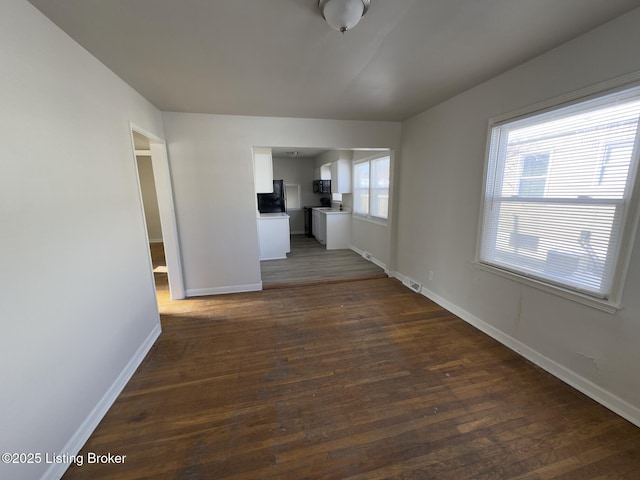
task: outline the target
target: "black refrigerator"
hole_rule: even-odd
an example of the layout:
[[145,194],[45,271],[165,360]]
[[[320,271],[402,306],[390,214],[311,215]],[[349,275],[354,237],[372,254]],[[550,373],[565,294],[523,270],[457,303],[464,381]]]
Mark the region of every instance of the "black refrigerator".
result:
[[258,209],[260,213],[264,213],[285,212],[285,197],[283,180],[273,180],[273,193],[257,193],[258,205]]

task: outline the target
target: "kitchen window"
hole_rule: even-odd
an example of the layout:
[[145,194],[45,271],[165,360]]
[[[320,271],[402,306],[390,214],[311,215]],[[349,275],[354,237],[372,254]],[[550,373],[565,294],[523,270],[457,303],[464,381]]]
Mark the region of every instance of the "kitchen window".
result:
[[353,194],[354,214],[371,218],[384,220],[388,219],[389,203],[390,155],[374,158],[359,162],[354,163],[354,181]]
[[631,201],[638,169],[640,102],[640,86],[494,124],[491,128],[483,199],[478,259],[480,265],[580,301],[612,311],[619,302],[627,255],[630,251],[637,201]]

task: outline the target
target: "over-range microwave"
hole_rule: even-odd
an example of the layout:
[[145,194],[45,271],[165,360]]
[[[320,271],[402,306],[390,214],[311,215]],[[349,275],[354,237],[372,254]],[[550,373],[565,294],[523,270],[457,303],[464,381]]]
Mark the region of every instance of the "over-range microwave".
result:
[[328,194],[332,193],[331,192],[331,180],[314,180],[313,183],[313,193]]

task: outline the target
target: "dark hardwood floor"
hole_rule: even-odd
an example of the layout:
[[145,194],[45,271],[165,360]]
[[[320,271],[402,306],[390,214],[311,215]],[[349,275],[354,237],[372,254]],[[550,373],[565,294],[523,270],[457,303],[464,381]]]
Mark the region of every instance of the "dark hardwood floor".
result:
[[418,294],[389,278],[169,301],[165,274],[156,274],[163,334],[81,452],[127,455],[124,464],[71,466],[64,479],[367,479],[634,479],[640,477],[640,430]]
[[291,250],[286,259],[261,261],[261,274],[264,289],[277,288],[286,288],[292,286],[319,284],[326,284],[332,282],[342,282],[346,280],[356,280],[387,277],[384,270],[351,250],[328,250],[314,239],[301,235],[291,235]]

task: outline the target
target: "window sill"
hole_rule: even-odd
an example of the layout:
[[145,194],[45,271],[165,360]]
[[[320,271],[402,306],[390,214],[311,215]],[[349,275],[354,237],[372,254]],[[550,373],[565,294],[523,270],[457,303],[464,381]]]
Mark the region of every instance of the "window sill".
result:
[[382,218],[370,216],[360,215],[362,214],[353,213],[353,217],[366,222],[372,223],[386,227],[388,224],[388,220]]
[[473,264],[478,269],[504,277],[517,282],[543,291],[599,310],[610,314],[614,314],[623,307],[619,304],[603,299],[593,297],[550,284],[544,282],[495,267],[477,261]]

